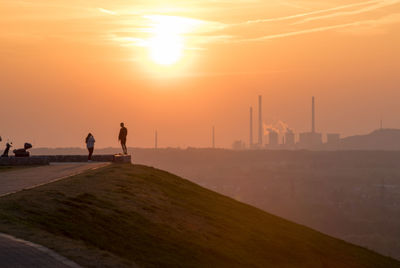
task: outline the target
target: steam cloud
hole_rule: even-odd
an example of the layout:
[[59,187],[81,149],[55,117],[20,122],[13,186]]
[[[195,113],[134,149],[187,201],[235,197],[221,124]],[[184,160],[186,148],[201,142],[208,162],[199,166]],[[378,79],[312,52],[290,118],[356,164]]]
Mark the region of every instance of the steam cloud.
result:
[[270,133],[271,132],[276,132],[281,135],[289,132],[293,132],[293,129],[289,128],[289,125],[283,121],[281,120],[279,120],[271,124],[266,124],[265,122],[263,123],[264,131],[264,135],[266,135]]

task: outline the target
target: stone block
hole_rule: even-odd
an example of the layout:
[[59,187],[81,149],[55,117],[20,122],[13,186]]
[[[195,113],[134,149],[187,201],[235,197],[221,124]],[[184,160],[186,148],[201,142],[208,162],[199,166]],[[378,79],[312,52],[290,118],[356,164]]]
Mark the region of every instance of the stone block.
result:
[[129,164],[131,163],[131,155],[125,155],[117,154],[113,156],[113,161],[114,163]]

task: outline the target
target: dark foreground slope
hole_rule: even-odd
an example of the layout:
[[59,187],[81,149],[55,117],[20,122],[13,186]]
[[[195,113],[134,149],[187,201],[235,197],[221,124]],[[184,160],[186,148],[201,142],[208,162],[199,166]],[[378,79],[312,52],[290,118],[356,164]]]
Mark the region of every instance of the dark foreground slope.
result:
[[208,190],[166,172],[142,166],[128,166],[111,166],[37,188],[0,198],[0,231],[7,232],[42,244],[55,250],[85,266],[108,266],[113,267],[135,265],[147,267],[400,267],[398,262],[370,251],[327,236],[302,226],[292,223]]

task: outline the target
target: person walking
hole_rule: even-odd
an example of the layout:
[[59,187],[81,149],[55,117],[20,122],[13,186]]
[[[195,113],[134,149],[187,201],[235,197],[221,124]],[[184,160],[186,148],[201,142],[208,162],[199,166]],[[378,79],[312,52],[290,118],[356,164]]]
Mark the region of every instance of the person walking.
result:
[[94,149],[94,146],[95,140],[92,134],[90,132],[86,138],[86,143],[89,154],[88,157],[88,161],[93,161],[91,160]]
[[127,154],[126,139],[128,133],[127,129],[124,125],[124,123],[120,123],[121,128],[120,129],[119,136],[118,138],[121,143],[122,149],[124,154]]

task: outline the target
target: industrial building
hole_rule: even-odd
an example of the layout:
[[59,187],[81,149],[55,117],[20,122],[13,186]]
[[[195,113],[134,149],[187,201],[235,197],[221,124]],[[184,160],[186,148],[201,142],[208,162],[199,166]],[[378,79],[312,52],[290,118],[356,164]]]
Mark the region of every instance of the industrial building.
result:
[[287,130],[284,137],[285,137],[285,143],[283,143],[287,146],[294,146],[295,144],[295,136],[294,132],[290,129],[287,129]]
[[279,144],[279,133],[274,130],[269,130],[268,137],[268,147],[270,147],[272,149],[278,148]]
[[338,145],[340,142],[340,134],[338,133],[328,133],[327,136],[327,144],[332,145]]
[[316,149],[317,147],[322,145],[322,135],[321,133],[317,133],[315,129],[315,99],[313,95],[312,99],[311,116],[311,132],[308,132],[300,133],[299,140],[299,148],[308,149]]
[[244,142],[241,140],[236,140],[238,141],[234,141],[232,144],[232,149],[235,150],[242,150],[246,149],[246,145],[245,142]]
[[[264,145],[263,141],[264,135],[264,129],[262,118],[262,97],[260,94],[258,97],[258,141],[254,143],[253,136],[253,107],[250,107],[249,122],[250,122],[249,141],[249,149],[260,149],[264,148],[269,149],[283,149],[287,150],[300,149],[323,150],[335,150],[340,148],[341,138],[339,133],[328,133],[326,136],[326,143],[323,143],[323,135],[316,131],[316,120],[315,97],[312,97],[311,110],[311,128],[309,132],[299,133],[298,140],[296,142],[296,134],[293,130],[289,128],[282,130],[277,130],[274,128],[268,129],[266,138],[268,138],[268,142]],[[280,144],[280,137],[282,138],[282,142]],[[238,148],[239,146],[234,146]]]

